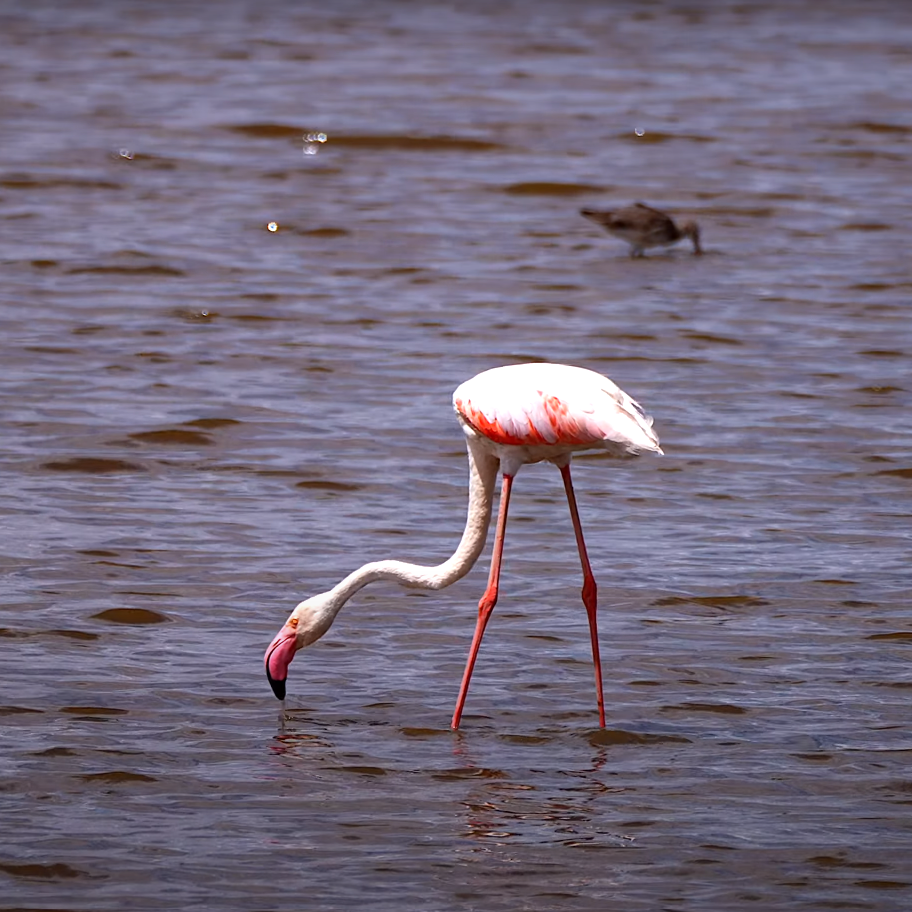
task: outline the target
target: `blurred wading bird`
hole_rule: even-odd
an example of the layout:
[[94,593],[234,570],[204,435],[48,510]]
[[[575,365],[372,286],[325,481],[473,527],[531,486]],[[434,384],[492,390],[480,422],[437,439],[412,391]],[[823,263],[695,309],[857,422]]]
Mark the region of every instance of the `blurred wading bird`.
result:
[[509,499],[515,475],[524,464],[548,460],[558,467],[563,479],[583,572],[582,598],[588,616],[596,683],[600,727],[605,725],[602,681],[596,617],[597,589],[585,547],[570,471],[572,453],[585,450],[605,450],[618,458],[662,452],[650,418],[636,402],[603,375],[581,368],[545,362],[498,367],[481,373],[456,388],[452,401],[466,437],[469,463],[469,500],[466,527],[455,553],[441,565],[425,566],[390,560],[367,563],[328,591],[300,602],[266,650],[265,663],[267,677],[277,698],[285,699],[288,668],[297,651],[324,636],[344,604],[360,589],[376,580],[392,580],[406,587],[441,590],[468,574],[483,549],[489,528],[498,469],[502,475],[500,503],[488,583],[479,605],[478,618],[451,725],[458,728],[481,640],[497,599]]
[[581,209],[580,214],[604,228],[607,232],[627,242],[631,248],[630,257],[642,257],[646,249],[661,246],[669,246],[688,236],[692,241],[695,255],[701,255],[700,232],[696,222],[686,220],[679,229],[670,216],[659,210],[638,202],[614,211],[587,209]]

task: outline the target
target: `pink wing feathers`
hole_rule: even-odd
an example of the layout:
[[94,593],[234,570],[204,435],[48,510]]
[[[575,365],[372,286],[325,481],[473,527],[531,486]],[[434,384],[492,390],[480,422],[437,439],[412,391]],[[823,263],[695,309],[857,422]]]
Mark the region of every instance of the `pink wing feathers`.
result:
[[502,367],[483,372],[460,386],[454,393],[454,405],[457,411],[472,428],[493,442],[502,445],[529,446],[585,447],[615,449],[624,453],[661,452],[656,435],[651,429],[652,419],[644,413],[638,404],[606,377],[585,369],[555,364],[537,363]]

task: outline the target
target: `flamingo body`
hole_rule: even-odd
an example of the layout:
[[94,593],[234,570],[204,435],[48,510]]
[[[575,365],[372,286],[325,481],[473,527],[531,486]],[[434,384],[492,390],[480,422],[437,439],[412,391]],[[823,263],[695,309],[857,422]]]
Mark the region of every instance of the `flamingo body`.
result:
[[465,530],[455,553],[440,565],[426,566],[390,560],[369,563],[350,574],[332,589],[299,603],[265,653],[266,674],[277,697],[284,700],[288,667],[296,652],[325,634],[343,605],[359,590],[372,581],[387,579],[408,587],[437,589],[448,586],[469,572],[483,549],[492,513],[493,495],[498,473],[502,476],[500,503],[488,585],[479,604],[478,619],[451,726],[458,728],[480,643],[498,595],[504,537],[513,479],[523,464],[546,460],[556,464],[562,475],[583,572],[582,598],[588,615],[596,681],[600,726],[605,724],[596,618],[597,591],[586,550],[570,475],[570,462],[574,451],[604,449],[621,458],[648,452],[662,453],[650,416],[608,378],[587,369],[555,364],[539,363],[504,366],[485,371],[457,387],[453,397],[454,407],[466,436],[469,461],[469,504]]
[[647,451],[658,451],[658,440],[651,429],[653,421],[636,402],[606,377],[593,371],[561,364],[533,363],[499,367],[483,372],[459,386],[453,396],[454,407],[463,424],[484,440],[502,463],[522,464],[561,458],[579,450],[605,449],[618,456],[628,456]]

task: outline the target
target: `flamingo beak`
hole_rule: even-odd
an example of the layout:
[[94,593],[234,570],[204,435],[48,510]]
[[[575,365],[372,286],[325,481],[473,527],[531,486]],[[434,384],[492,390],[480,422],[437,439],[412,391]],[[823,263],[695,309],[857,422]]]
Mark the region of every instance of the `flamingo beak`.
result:
[[284,700],[286,695],[286,683],[288,667],[298,649],[296,624],[286,623],[267,648],[264,659],[267,678],[276,697],[280,700]]

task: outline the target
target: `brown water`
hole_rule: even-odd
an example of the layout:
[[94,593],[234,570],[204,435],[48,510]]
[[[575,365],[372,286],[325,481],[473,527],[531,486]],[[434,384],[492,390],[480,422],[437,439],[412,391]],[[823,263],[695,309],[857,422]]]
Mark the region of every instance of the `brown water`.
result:
[[[896,3],[216,3],[10,2],[0,12],[0,192],[3,415],[0,640],[0,909],[115,910],[623,910],[905,910],[912,907],[912,792],[910,310],[912,6]],[[600,593],[608,730],[598,731],[577,559],[558,475],[550,465],[526,468],[517,479],[502,590],[458,735],[447,729],[485,575],[486,559],[451,590],[417,594],[378,584],[356,596],[327,637],[294,662],[283,734],[261,656],[291,607],[370,558],[441,561],[456,545],[465,514],[465,453],[449,400],[454,386],[483,368],[532,358],[579,364],[607,373],[653,413],[667,456],[621,464],[581,457],[574,475]],[[638,260],[577,212],[638,199],[699,220],[708,255],[694,259],[685,246]]]

